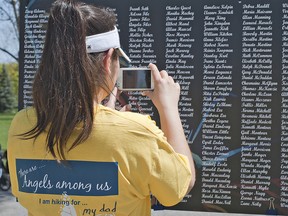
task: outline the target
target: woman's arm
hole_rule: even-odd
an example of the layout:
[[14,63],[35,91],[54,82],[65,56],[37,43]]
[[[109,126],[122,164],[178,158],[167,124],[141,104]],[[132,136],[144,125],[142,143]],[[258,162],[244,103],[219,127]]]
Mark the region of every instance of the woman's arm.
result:
[[167,72],[163,70],[160,73],[158,69],[153,63],[148,66],[151,68],[154,81],[154,91],[147,91],[142,94],[148,96],[156,107],[158,111],[160,116],[161,128],[167,138],[169,143],[176,152],[185,155],[188,159],[191,167],[192,177],[189,188],[187,193],[191,190],[194,185],[195,181],[195,169],[191,151],[187,142],[183,129],[181,120],[179,115],[178,106],[179,99],[180,93],[180,88],[179,84],[174,82],[173,77],[169,76]]

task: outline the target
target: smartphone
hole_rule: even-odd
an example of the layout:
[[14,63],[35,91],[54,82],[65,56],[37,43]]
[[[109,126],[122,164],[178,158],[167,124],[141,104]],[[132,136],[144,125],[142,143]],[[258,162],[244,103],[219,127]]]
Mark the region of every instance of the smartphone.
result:
[[154,88],[154,83],[152,74],[151,69],[147,68],[120,68],[117,84],[118,88],[123,91],[140,91],[153,90]]

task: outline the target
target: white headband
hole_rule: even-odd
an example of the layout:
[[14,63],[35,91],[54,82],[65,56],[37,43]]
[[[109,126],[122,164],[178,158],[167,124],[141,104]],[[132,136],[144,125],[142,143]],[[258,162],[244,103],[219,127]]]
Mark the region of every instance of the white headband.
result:
[[111,48],[115,48],[119,50],[119,52],[117,52],[119,55],[124,57],[126,61],[131,62],[131,61],[129,58],[120,47],[120,40],[118,32],[118,30],[115,26],[114,30],[111,31],[98,34],[89,36],[86,37],[86,47],[87,53],[91,53],[102,52],[110,49]]

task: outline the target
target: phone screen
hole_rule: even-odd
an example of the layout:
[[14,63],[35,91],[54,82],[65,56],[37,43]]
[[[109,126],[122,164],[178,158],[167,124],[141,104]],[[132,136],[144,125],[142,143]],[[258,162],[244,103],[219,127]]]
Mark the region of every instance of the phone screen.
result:
[[126,89],[150,89],[151,87],[151,70],[144,70],[138,69],[140,70],[123,70],[123,88]]

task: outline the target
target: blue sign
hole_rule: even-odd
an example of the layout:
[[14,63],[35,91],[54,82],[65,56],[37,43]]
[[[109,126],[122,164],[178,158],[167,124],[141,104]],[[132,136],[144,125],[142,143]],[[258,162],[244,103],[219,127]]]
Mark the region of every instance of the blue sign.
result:
[[42,160],[20,159],[16,159],[16,165],[19,189],[19,191],[23,192],[39,194],[63,194],[64,192],[69,195],[90,196],[103,196],[118,195],[118,162],[100,162],[78,161],[68,161],[64,163],[60,163],[55,160]]

